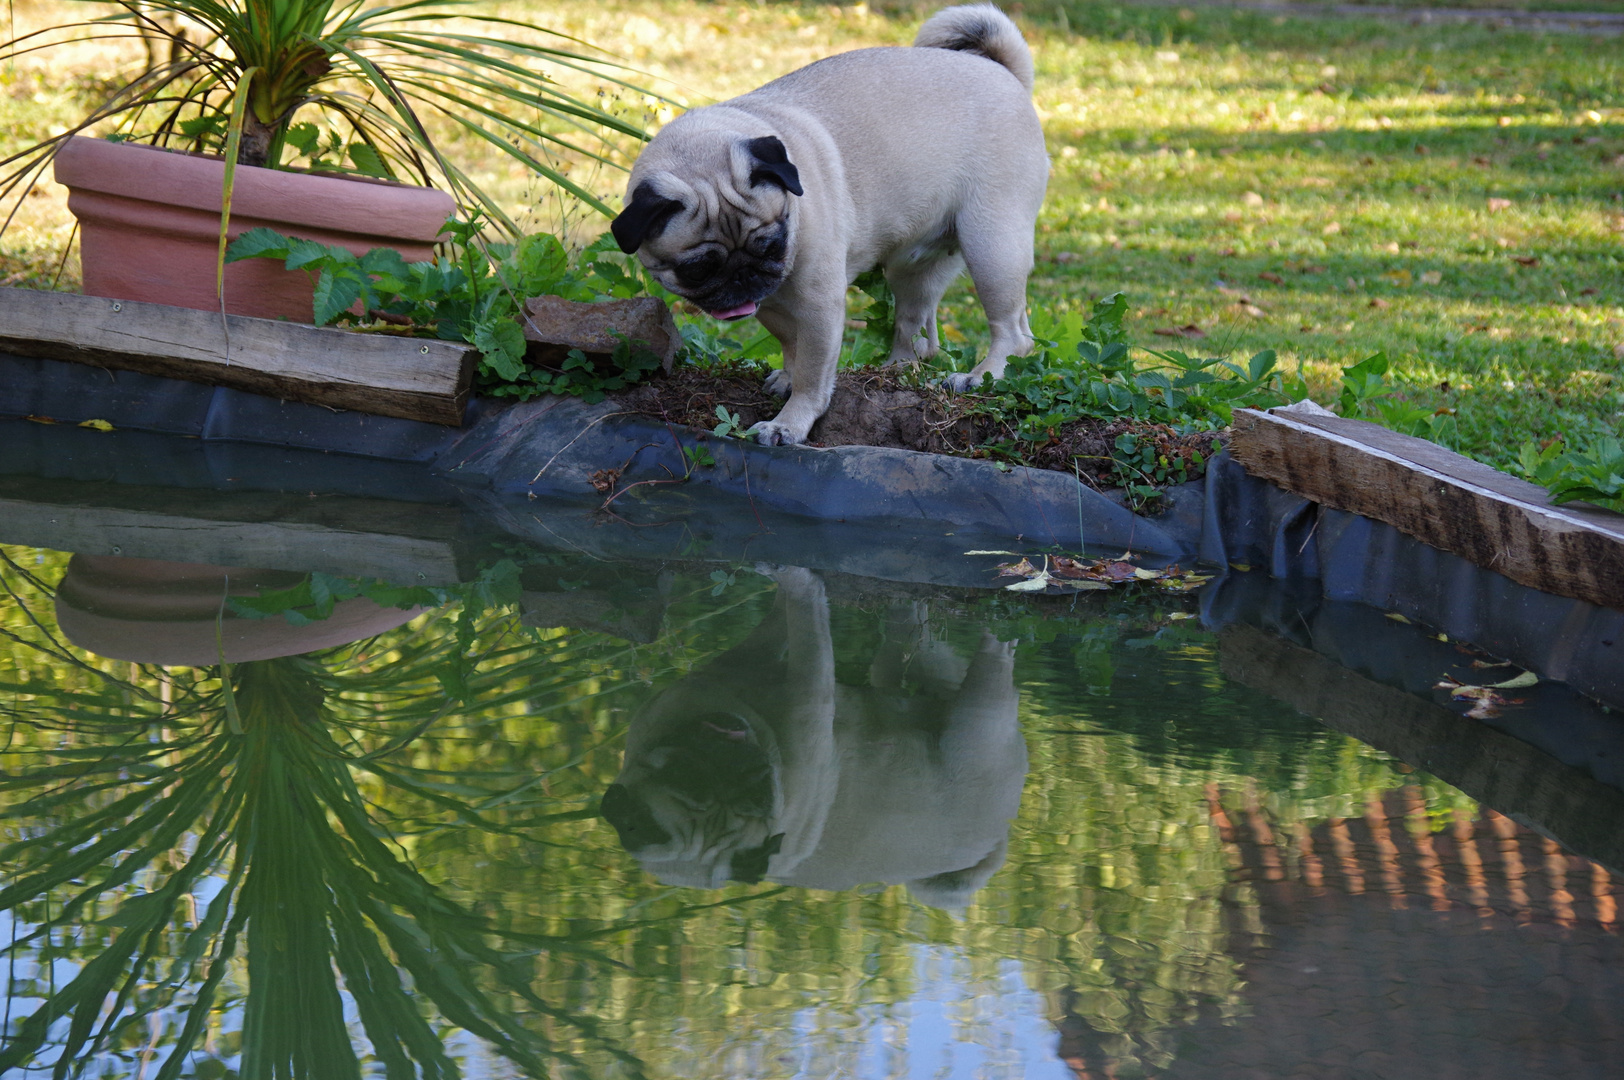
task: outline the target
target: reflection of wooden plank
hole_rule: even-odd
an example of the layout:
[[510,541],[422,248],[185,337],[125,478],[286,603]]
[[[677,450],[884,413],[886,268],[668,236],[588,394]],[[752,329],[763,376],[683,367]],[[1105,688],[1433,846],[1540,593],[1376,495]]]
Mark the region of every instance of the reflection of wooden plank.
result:
[[463,344],[358,333],[242,316],[225,316],[193,309],[16,288],[0,288],[0,349],[16,353],[161,375],[364,412],[459,426],[469,392],[475,353]]
[[[352,519],[344,522],[337,500],[301,500],[284,496],[234,496],[200,492],[193,495],[213,495],[216,506],[203,513],[10,498],[0,486],[0,542],[69,552],[305,572],[320,571],[337,575],[385,579],[396,583],[444,586],[459,582],[455,544],[455,512],[436,507],[412,506],[416,535],[370,529],[366,506],[351,507]],[[304,515],[315,520],[296,520],[301,509],[315,512]]]
[[1220,635],[1220,664],[1226,678],[1267,693],[1302,713],[1441,778],[1499,812],[1533,822],[1570,848],[1615,868],[1624,868],[1624,793],[1554,759],[1527,743],[1401,690],[1372,681],[1318,654],[1246,624],[1231,624]]
[[1603,605],[1624,608],[1624,516],[1574,504],[1554,506],[1543,489],[1429,443],[1360,421],[1334,417],[1236,410],[1230,453],[1247,471],[1317,503],[1370,517],[1534,588]]

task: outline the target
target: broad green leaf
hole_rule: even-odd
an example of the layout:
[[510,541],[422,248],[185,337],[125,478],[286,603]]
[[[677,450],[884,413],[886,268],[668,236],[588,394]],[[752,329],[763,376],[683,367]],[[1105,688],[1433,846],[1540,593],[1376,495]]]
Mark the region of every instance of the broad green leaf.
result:
[[516,380],[524,373],[526,344],[523,333],[517,322],[510,318],[480,321],[475,327],[473,344],[480,350],[486,363],[502,378],[509,381]]
[[228,263],[250,258],[261,257],[284,259],[288,257],[292,241],[287,237],[267,227],[257,227],[240,234],[227,248],[226,259]]
[[348,156],[357,170],[366,175],[381,178],[392,179],[395,174],[373,146],[363,142],[351,143],[348,149]]
[[340,271],[324,270],[319,277],[313,296],[314,318],[316,325],[327,325],[353,305],[360,299],[362,291],[361,282],[353,275]]

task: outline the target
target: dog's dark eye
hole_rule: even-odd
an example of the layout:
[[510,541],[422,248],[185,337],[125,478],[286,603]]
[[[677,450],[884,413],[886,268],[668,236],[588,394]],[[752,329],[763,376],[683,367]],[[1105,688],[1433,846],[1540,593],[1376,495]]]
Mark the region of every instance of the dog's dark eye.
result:
[[776,261],[783,259],[786,246],[785,238],[781,228],[772,232],[751,238],[746,247],[747,252],[758,259]]
[[724,258],[720,252],[712,251],[698,257],[679,264],[675,268],[675,274],[682,283],[689,286],[695,286],[711,279],[722,266]]

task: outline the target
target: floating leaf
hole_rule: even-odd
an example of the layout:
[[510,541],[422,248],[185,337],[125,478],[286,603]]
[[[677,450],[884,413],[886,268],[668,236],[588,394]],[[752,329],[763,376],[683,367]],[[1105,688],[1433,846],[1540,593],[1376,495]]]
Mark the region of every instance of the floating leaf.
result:
[[999,550],[971,550],[963,553],[967,556],[1009,556],[1018,555],[1018,552]]
[[1038,575],[1025,580],[1009,584],[1004,587],[1010,591],[1033,592],[1042,591],[1047,588],[1051,580],[1047,573],[1040,572]]
[[1029,560],[1023,558],[1019,563],[999,565],[999,576],[1008,576],[1029,577],[1041,573]]
[[114,430],[114,426],[108,421],[101,419],[89,419],[78,424],[79,427],[92,429],[105,432]]
[[1541,681],[1534,673],[1526,671],[1511,679],[1490,685],[1495,689],[1517,689],[1535,686]]

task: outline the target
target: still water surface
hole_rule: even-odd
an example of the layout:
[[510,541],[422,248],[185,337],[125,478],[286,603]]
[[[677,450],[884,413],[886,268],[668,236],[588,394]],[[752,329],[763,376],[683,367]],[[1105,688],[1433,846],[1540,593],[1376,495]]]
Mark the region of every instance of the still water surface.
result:
[[[1624,1075],[1624,963],[1612,873],[1430,776],[1295,711],[1259,686],[1261,636],[1205,630],[1192,597],[1125,589],[1068,603],[883,583],[792,568],[616,565],[531,553],[493,568],[453,595],[338,596],[322,619],[330,579],[1,547],[0,706],[8,723],[0,770],[0,941],[6,944],[3,1075],[111,1077],[526,1077],[881,1078],[1600,1077]],[[251,619],[240,601],[292,586],[293,613]],[[1364,712],[1398,708],[1372,684]]]

